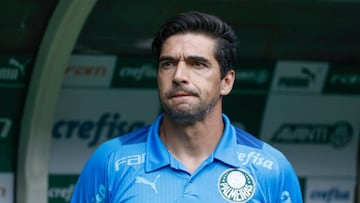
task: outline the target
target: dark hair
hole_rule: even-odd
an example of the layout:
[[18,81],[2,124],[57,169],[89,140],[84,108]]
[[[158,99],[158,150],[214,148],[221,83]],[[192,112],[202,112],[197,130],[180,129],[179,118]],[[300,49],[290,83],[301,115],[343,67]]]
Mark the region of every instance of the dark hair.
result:
[[223,78],[229,70],[234,69],[234,63],[236,55],[236,36],[234,30],[225,22],[216,16],[204,13],[191,11],[193,12],[182,13],[177,15],[170,19],[161,26],[153,41],[152,46],[152,51],[155,56],[159,59],[162,46],[165,40],[166,40],[171,36],[176,34],[193,33],[198,33],[203,34],[212,38],[216,40],[216,44],[214,56],[220,65],[221,71],[221,78]]

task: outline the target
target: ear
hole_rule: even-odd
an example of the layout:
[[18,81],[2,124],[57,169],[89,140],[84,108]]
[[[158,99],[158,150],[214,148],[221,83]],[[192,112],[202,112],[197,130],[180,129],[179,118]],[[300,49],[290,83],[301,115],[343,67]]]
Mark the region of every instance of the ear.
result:
[[235,79],[235,71],[233,70],[229,70],[225,76],[221,81],[221,89],[220,94],[223,96],[229,94],[231,91],[232,90]]

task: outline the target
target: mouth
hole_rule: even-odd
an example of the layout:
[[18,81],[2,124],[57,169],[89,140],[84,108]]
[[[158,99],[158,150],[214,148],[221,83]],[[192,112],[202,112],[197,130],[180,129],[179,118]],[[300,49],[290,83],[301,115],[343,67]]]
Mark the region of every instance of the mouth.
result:
[[177,98],[182,97],[195,96],[193,94],[186,92],[179,91],[181,92],[177,92],[174,94],[170,95],[170,98]]
[[194,97],[198,97],[199,96],[199,92],[195,89],[187,86],[178,86],[171,89],[165,94],[165,98],[170,99],[168,100],[173,100],[177,102],[182,102],[186,100],[190,99]]
[[178,102],[186,102],[186,104],[188,100],[194,97],[194,95],[188,94],[184,94],[180,93],[182,94],[178,94],[172,95],[173,96],[169,97],[169,100],[171,100],[177,103]]
[[177,98],[182,98],[198,96],[198,92],[188,87],[180,86],[178,87],[174,88],[167,92],[166,96],[168,99]]

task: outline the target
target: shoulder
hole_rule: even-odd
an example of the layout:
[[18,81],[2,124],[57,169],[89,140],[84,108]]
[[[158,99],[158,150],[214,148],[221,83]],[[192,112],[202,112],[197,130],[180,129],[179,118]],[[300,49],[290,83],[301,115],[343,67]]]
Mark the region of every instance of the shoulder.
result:
[[245,145],[247,149],[247,156],[257,156],[257,158],[267,160],[273,167],[275,169],[277,168],[279,172],[284,169],[288,169],[293,167],[290,164],[290,163],[283,153],[273,146],[259,139],[247,132],[238,128],[236,128],[237,144],[241,145]]
[[118,137],[121,143],[121,145],[126,145],[133,144],[142,143],[146,142],[148,133],[151,126],[151,125],[147,126],[146,126],[142,128],[141,128],[129,133]]
[[145,143],[146,142],[148,133],[150,126],[146,126],[144,127],[136,130],[127,134],[121,136],[115,137],[107,141],[106,141],[99,146],[91,156],[89,161],[95,161],[95,162],[107,160],[111,154],[115,153],[118,151],[124,151],[123,148],[128,145],[141,143]]
[[249,133],[243,130],[236,127],[233,128],[235,128],[236,136],[236,140],[237,144],[244,145],[253,148],[261,149],[265,143],[261,140],[257,138]]
[[253,176],[259,184],[259,188],[272,188],[271,193],[265,195],[272,201],[270,202],[279,202],[283,194],[291,194],[291,199],[295,202],[302,202],[300,186],[298,178],[294,169],[291,164],[283,153],[275,147],[263,141],[240,129],[236,129],[237,142],[239,151],[237,157],[240,162]]

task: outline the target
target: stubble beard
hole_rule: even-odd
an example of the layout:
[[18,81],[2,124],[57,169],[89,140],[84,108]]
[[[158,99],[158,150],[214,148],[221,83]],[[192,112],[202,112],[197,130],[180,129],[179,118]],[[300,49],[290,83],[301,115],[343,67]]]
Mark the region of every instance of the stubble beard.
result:
[[215,97],[208,103],[201,102],[197,104],[188,104],[192,106],[191,107],[187,109],[182,109],[178,107],[172,107],[168,106],[165,102],[160,99],[163,107],[164,111],[171,119],[180,124],[193,124],[200,121],[203,121],[206,117],[213,109],[214,107],[220,99],[220,97]]

